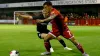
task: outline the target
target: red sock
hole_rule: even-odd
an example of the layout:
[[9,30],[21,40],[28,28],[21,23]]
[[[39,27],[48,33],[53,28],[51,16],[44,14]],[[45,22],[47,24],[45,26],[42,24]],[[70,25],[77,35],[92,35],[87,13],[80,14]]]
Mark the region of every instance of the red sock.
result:
[[48,52],[50,52],[50,45],[49,47],[50,43],[48,42],[44,42],[45,47]]
[[79,44],[78,43],[77,47],[83,54],[84,52],[84,51],[81,45]]

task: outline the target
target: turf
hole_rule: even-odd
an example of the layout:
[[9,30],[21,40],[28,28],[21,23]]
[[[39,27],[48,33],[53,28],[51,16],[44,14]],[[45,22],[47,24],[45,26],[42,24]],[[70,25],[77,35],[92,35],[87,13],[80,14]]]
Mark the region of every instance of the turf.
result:
[[[10,51],[13,50],[18,50],[20,54],[20,56],[40,56],[40,53],[45,51],[45,49],[43,45],[43,40],[41,40],[37,37],[36,26],[34,25],[0,25],[0,56],[9,56]],[[77,41],[79,41],[83,46],[86,52],[91,56],[100,56],[100,43],[99,45],[100,39],[100,26],[69,26],[70,29],[73,33]],[[52,40],[51,42],[53,49],[54,47],[55,52],[51,54],[53,55],[50,56],[82,56],[78,49],[68,40],[64,39],[66,38],[60,37],[66,42],[67,46],[72,48],[73,49],[72,51],[64,50],[60,43],[56,40]],[[50,25],[49,28],[50,29],[51,29]]]

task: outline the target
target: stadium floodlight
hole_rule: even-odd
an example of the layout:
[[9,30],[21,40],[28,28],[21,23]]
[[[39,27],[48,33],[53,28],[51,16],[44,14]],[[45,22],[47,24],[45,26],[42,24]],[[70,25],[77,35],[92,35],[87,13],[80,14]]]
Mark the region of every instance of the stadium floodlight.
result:
[[19,21],[19,17],[16,17],[15,14],[18,13],[31,13],[29,12],[33,13],[37,13],[42,11],[40,10],[35,10],[33,11],[14,11],[14,15],[13,13],[14,19],[14,25]]

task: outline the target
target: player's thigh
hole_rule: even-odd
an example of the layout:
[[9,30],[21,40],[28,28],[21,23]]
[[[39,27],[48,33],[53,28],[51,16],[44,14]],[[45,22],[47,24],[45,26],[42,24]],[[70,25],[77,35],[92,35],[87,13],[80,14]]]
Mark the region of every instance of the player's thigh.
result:
[[47,41],[48,40],[54,39],[55,37],[54,38],[51,34],[47,34],[47,36],[43,39]]
[[63,37],[69,39],[70,39],[74,37],[70,30],[65,30],[63,33]]
[[41,37],[44,38],[48,35],[45,33],[41,33]]
[[70,31],[70,30],[66,31],[65,31],[63,35],[64,37],[68,39],[73,43],[76,45],[78,44],[78,43],[71,32]]

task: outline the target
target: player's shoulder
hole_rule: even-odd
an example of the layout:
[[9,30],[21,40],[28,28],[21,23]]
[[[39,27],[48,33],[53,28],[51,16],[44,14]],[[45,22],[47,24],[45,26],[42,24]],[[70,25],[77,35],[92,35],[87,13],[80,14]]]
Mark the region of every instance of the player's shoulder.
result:
[[57,9],[53,8],[52,9],[51,14],[55,14],[55,13],[59,14],[59,11]]

